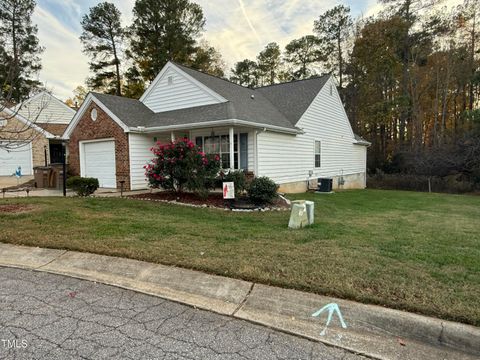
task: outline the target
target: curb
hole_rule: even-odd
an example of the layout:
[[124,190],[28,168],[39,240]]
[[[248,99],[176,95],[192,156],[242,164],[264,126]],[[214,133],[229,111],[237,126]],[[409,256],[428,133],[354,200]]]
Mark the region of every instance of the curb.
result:
[[[191,306],[263,325],[277,330],[337,347],[375,359],[438,359],[467,360],[480,358],[480,328],[396,310],[287,289],[278,288],[171,266],[160,265],[136,260],[70,251],[19,246],[0,243],[0,266],[47,272],[101,283],[160,297]],[[337,315],[333,315],[331,324],[327,326],[327,313],[313,318],[312,313],[330,303],[336,304],[344,317],[347,328],[340,327]]]

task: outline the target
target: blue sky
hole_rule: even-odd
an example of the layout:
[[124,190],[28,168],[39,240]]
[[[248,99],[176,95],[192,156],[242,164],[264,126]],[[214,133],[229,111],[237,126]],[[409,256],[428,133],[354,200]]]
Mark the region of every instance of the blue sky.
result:
[[[342,1],[322,0],[195,0],[202,6],[207,22],[204,38],[221,52],[229,69],[237,61],[247,58],[253,58],[268,42],[275,41],[283,46],[293,39],[312,32],[313,22],[321,13],[340,3],[350,6],[354,16],[367,16],[378,10],[377,0]],[[39,26],[39,39],[45,50],[42,56],[43,69],[40,74],[40,78],[61,100],[69,97],[76,86],[84,83],[89,74],[88,60],[82,53],[79,38],[81,31],[80,20],[90,7],[100,2],[99,0],[37,0],[37,6],[33,20]],[[128,25],[131,20],[134,0],[109,0],[115,3],[122,13],[124,25]]]

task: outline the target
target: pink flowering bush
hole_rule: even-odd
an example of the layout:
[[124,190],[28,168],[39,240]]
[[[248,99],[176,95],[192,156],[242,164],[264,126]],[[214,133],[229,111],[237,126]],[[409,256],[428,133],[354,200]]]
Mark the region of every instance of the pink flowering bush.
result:
[[180,193],[185,190],[191,191],[206,197],[209,191],[214,185],[214,181],[220,169],[221,164],[219,155],[208,155],[202,152],[193,142],[186,138],[183,138],[166,144],[157,143],[151,150],[155,157],[150,163],[145,166],[145,174],[149,182],[150,187],[155,188],[160,188]]

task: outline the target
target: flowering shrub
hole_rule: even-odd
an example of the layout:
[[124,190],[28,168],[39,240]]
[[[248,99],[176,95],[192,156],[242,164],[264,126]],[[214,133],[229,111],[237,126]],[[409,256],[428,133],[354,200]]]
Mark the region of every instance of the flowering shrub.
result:
[[213,186],[215,178],[220,169],[221,164],[219,155],[206,155],[203,151],[187,138],[184,138],[165,144],[158,143],[150,149],[156,157],[150,163],[145,166],[145,174],[149,182],[150,187],[155,188],[161,188],[179,193],[185,190],[193,191],[201,196],[207,196],[209,191]]

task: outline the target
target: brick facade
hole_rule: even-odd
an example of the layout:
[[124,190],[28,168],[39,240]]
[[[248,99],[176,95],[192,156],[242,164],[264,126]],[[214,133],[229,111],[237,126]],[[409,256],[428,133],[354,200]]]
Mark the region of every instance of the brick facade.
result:
[[49,149],[49,140],[41,133],[13,117],[3,114],[0,114],[0,119],[7,119],[7,124],[0,129],[0,140],[21,141],[31,142],[32,148],[32,159],[33,167],[45,165],[45,146],[47,151],[47,161],[48,163],[50,158]]
[[[124,190],[130,190],[129,149],[128,134],[98,106],[93,101],[83,114],[70,136],[68,147],[69,152],[68,159],[69,172],[73,175],[80,175],[80,164],[79,141],[113,138],[115,139],[116,182],[118,188],[120,188],[120,181],[125,181]],[[97,119],[93,121],[90,114],[93,108],[97,108]]]

